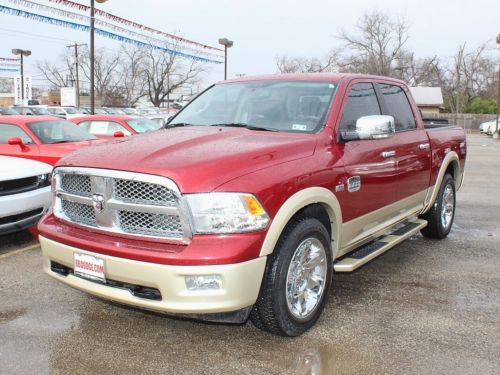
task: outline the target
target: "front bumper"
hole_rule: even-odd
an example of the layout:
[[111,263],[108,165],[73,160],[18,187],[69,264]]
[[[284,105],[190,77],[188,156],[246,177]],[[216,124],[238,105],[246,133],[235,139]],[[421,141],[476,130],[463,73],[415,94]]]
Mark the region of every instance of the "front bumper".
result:
[[[54,241],[43,236],[39,236],[43,255],[43,266],[46,273],[58,280],[73,287],[91,294],[125,304],[147,309],[174,314],[210,314],[237,311],[253,305],[257,299],[266,263],[266,256],[235,264],[192,266],[178,266],[152,263],[122,258],[91,252]],[[156,289],[160,292],[161,296],[160,300],[153,300],[135,295],[129,290],[122,288],[85,279],[74,275],[70,272],[66,275],[54,271],[53,265],[58,264],[73,270],[74,252],[91,255],[99,258],[104,259],[106,279],[118,283]],[[214,290],[193,291],[187,290],[184,277],[188,275],[220,275],[222,282],[222,289]]]
[[50,205],[51,197],[51,188],[49,186],[42,188],[18,194],[7,195],[0,197],[0,235],[11,233],[25,229],[36,224],[39,220],[47,211]]

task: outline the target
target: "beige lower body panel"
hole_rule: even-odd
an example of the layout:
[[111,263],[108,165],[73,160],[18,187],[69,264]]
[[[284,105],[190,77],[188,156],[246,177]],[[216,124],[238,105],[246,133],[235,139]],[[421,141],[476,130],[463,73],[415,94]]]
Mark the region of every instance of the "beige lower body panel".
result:
[[428,193],[428,189],[418,193],[375,211],[342,224],[342,236],[341,245],[336,257],[339,257],[368,242],[385,234],[387,229],[400,222],[419,214],[424,206],[424,202]]
[[[227,312],[235,311],[254,304],[258,296],[266,262],[266,256],[242,263],[226,265],[192,266],[177,266],[156,264],[131,260],[94,253],[81,249],[65,245],[40,236],[40,241],[42,249],[44,271],[54,278],[68,285],[91,294],[118,302],[147,309],[169,313],[188,314],[197,314]],[[72,275],[64,276],[52,271],[49,262],[54,261],[73,269],[74,252],[95,256],[104,260],[107,279],[149,287],[156,288],[161,292],[162,300],[156,301],[134,296],[129,291],[101,284]],[[190,291],[186,289],[184,277],[188,275],[218,275],[222,278],[223,288],[218,290],[200,291]]]

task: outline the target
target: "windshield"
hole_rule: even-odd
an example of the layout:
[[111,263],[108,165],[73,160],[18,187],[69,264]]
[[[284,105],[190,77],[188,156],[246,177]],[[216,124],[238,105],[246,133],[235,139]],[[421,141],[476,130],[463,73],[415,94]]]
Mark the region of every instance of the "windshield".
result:
[[97,139],[97,138],[90,134],[82,128],[72,122],[61,120],[59,121],[49,121],[33,122],[28,124],[29,129],[38,137],[43,144],[66,143]]
[[50,115],[50,113],[47,108],[37,107],[32,107],[30,108],[33,113],[37,115]]
[[79,111],[75,108],[71,107],[64,107],[64,111],[65,110],[67,114],[79,114],[84,113]]
[[162,125],[159,125],[155,122],[151,120],[142,118],[136,118],[138,119],[127,120],[126,123],[134,130],[138,133],[143,133],[159,129]]
[[0,108],[0,114],[5,115],[18,115],[19,113],[13,109],[11,108],[7,108],[3,107],[5,108]]
[[294,81],[283,81],[268,80],[264,81],[241,82],[216,85],[206,91],[195,99],[178,114],[169,125],[199,125],[208,126],[212,125],[245,126],[276,131],[314,133],[324,126],[329,107],[337,84],[326,82]]

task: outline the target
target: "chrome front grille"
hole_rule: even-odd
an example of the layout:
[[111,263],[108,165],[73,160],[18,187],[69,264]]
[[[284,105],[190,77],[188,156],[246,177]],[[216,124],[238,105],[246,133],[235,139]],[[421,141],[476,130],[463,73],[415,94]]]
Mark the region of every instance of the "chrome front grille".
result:
[[139,181],[133,181],[122,179],[114,179],[114,198],[125,201],[125,202],[142,204],[161,205],[168,205],[172,206],[175,205],[176,197],[174,193],[166,187],[156,184]]
[[69,219],[74,222],[79,223],[90,226],[95,227],[97,226],[96,219],[93,206],[70,201],[62,200],[62,210]]
[[150,175],[118,171],[83,168],[62,167],[54,169],[54,189],[55,199],[54,212],[56,217],[69,222],[96,230],[134,237],[148,237],[175,242],[189,242],[192,233],[188,217],[179,191],[175,183],[167,178]]

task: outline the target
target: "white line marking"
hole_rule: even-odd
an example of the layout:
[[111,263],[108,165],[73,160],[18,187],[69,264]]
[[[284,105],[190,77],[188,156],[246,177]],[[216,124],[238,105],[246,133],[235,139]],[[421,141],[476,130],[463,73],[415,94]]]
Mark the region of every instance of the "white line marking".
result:
[[40,247],[40,244],[34,244],[23,248],[8,252],[4,254],[0,255],[0,259],[8,258],[8,257],[25,252],[31,250],[35,249]]

